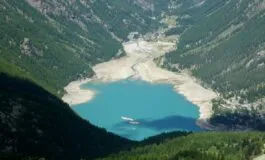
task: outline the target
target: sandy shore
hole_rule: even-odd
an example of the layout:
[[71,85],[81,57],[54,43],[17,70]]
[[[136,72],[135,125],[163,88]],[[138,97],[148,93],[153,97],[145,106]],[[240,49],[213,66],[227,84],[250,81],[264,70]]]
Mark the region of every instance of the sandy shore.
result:
[[[139,79],[153,83],[169,83],[173,85],[175,90],[179,93],[186,97],[186,99],[199,107],[200,114],[200,118],[198,122],[202,125],[204,125],[206,119],[210,117],[212,113],[212,109],[211,100],[217,97],[217,94],[211,90],[203,88],[196,80],[196,79],[184,73],[174,73],[158,67],[154,62],[153,59],[157,57],[161,56],[170,51],[175,49],[175,42],[163,42],[159,41],[155,42],[149,42],[142,40],[135,40],[123,44],[124,49],[127,55],[119,59],[111,60],[111,61],[99,64],[93,67],[95,73],[94,80],[106,82],[116,81],[129,78]],[[65,89],[68,93],[63,98],[63,100],[71,105],[83,103],[91,99],[96,94],[92,91],[80,89],[80,85],[89,81],[89,79],[82,81],[76,81],[69,84]]]
[[254,160],[265,160],[265,154],[261,155],[253,159]]
[[80,80],[74,81],[69,84],[64,88],[67,93],[62,98],[62,100],[70,105],[70,106],[79,104],[84,103],[91,100],[95,95],[95,92],[88,90],[82,89],[79,87],[83,84],[87,83],[92,80],[90,79],[83,79],[85,80]]

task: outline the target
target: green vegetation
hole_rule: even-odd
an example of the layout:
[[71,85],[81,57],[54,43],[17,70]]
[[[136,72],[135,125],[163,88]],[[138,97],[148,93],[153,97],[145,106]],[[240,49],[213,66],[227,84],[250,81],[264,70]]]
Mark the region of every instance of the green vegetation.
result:
[[[54,2],[43,1],[41,6],[34,8],[25,1],[9,0],[4,0],[0,2],[0,53],[0,72],[7,73],[16,76],[30,79],[55,95],[61,96],[63,92],[63,87],[67,85],[69,82],[81,77],[87,77],[93,74],[91,67],[97,63],[106,61],[116,56],[119,51],[122,47],[121,43],[112,35],[111,31],[119,37],[123,39],[132,31],[146,32],[157,26],[151,19],[146,16],[140,8],[135,5],[131,5],[131,2],[126,2],[121,0],[109,1],[110,2],[100,1],[91,2],[77,1],[73,2],[61,0]],[[137,12],[139,15],[133,15]],[[127,8],[122,7],[127,5]]]
[[102,159],[107,160],[146,160],[179,160],[183,159],[188,160],[247,160],[253,158],[253,157],[262,153],[264,149],[265,135],[264,133],[253,132],[251,133],[235,132],[225,133],[210,132],[206,133],[197,133],[191,134],[177,138],[167,140],[162,143],[144,146],[142,147],[137,147],[128,151],[123,151],[118,154],[114,154]]
[[[203,85],[213,89],[219,93],[226,100],[236,99],[238,103],[224,105],[227,109],[220,109],[223,105],[216,107],[214,105],[215,113],[211,122],[226,124],[234,124],[234,128],[239,121],[240,127],[243,123],[250,127],[252,123],[244,121],[252,116],[259,116],[255,121],[260,124],[252,125],[255,129],[264,130],[263,123],[259,123],[264,120],[264,105],[261,106],[261,109],[257,109],[255,104],[265,96],[265,84],[264,86],[265,73],[264,66],[265,68],[265,33],[264,28],[265,24],[264,17],[265,13],[264,2],[261,0],[254,1],[248,0],[237,0],[231,1],[227,0],[221,1],[216,0],[212,1],[205,1],[203,5],[189,8],[182,7],[181,11],[171,13],[176,14],[180,17],[184,17],[184,15],[189,15],[188,21],[179,21],[177,27],[170,30],[165,34],[181,34],[177,50],[166,55],[166,61],[163,66],[173,71],[178,71],[178,69],[189,69],[195,77],[202,81]],[[247,115],[245,109],[242,110],[243,104],[249,104]],[[227,108],[238,107],[238,112]],[[175,68],[173,64],[178,64],[179,68]],[[234,117],[238,117],[237,121]]]
[[[264,104],[256,105],[265,96],[265,29],[265,6],[263,0],[202,0],[153,1],[155,10],[144,10],[140,0],[101,0],[87,1],[81,0],[69,1],[63,0],[43,1],[27,0],[1,0],[0,5],[0,125],[0,159],[38,159],[42,157],[48,159],[92,159],[107,156],[103,159],[139,159],[161,160],[165,159],[210,160],[247,160],[264,153],[265,134],[258,132],[207,132],[195,133],[179,132],[167,133],[149,138],[141,142],[133,142],[115,135],[93,125],[82,119],[71,110],[69,106],[58,99],[63,93],[63,87],[73,80],[93,75],[92,66],[98,63],[120,56],[124,53],[120,40],[126,40],[129,33],[133,31],[137,31],[144,34],[164,25],[157,22],[165,16],[177,16],[177,26],[166,31],[166,35],[180,34],[177,50],[166,55],[164,67],[175,71],[179,71],[175,64],[179,64],[180,69],[189,69],[195,77],[201,80],[203,84],[221,93],[221,98],[213,100],[214,115],[209,121],[221,130],[265,130],[265,110]],[[226,103],[233,98],[239,103]],[[228,105],[235,105],[236,109],[229,109]],[[240,105],[249,106],[244,108]]]
[[[101,0],[96,0],[91,7],[94,10],[95,14],[99,16],[105,24],[107,24],[110,31],[113,32],[119,37],[126,40],[129,33],[135,31],[137,31],[141,33],[145,33],[150,32],[158,27],[158,22],[150,18],[148,12],[143,10],[142,8],[134,3],[134,1],[115,0],[111,1]],[[111,8],[111,10],[109,6],[113,7]]]
[[69,106],[48,92],[28,81],[19,79],[2,74],[0,74],[0,116],[0,141],[0,159],[37,159],[41,158],[50,159],[92,159],[107,156],[102,159],[128,159],[163,160],[163,159],[218,160],[246,160],[263,153],[265,140],[265,134],[257,132],[232,132],[228,133],[208,132],[196,133],[178,132],[166,133],[149,138],[141,142],[133,142],[120,137],[92,125],[75,114],[69,107]]
[[212,117],[210,119],[211,124],[212,124],[219,127],[219,129],[226,130],[247,130],[251,129],[254,130],[265,131],[265,119],[264,106],[265,105],[261,104],[256,107],[246,108],[247,107],[243,108],[240,107],[236,109],[232,110],[223,106],[225,102],[221,99],[215,99],[217,100],[213,100],[213,108],[214,112]]
[[107,156],[102,159],[131,159],[160,160],[167,159],[222,160],[245,160],[250,159],[264,152],[265,134],[257,132],[232,132],[228,133],[224,132],[210,132],[194,133],[180,132],[166,133],[149,138],[141,142],[133,142],[107,132],[90,124],[86,121],[82,119],[71,110],[69,106],[48,92],[28,81],[10,77],[4,74],[0,74],[0,116],[0,142],[0,159],[15,159],[36,160],[41,158],[50,159],[92,159]]
[[[212,11],[207,13],[209,15],[202,18],[188,29],[182,34],[178,46],[178,50],[167,55],[168,64],[172,64],[179,63],[182,69],[184,68],[188,68],[192,69],[193,75],[201,79],[206,84],[217,91],[225,95],[231,92],[236,95],[241,97],[245,100],[252,102],[264,96],[264,71],[263,64],[265,59],[263,55],[257,54],[264,49],[265,35],[263,27],[265,25],[264,16],[264,12],[261,5],[261,1],[254,2],[249,0],[235,1],[229,1],[220,5],[218,9],[211,9]],[[260,6],[260,10],[256,9]],[[198,12],[192,13],[190,14],[192,15]],[[214,3],[212,2],[204,2],[207,3]]]
[[0,127],[0,159],[10,159],[14,156],[14,159],[22,159],[22,157],[43,157],[47,159],[78,159],[82,158],[91,159],[109,154],[131,146],[131,145],[135,143],[108,132],[103,129],[95,127],[88,122],[82,119],[71,110],[69,106],[48,92],[30,82],[0,74]]

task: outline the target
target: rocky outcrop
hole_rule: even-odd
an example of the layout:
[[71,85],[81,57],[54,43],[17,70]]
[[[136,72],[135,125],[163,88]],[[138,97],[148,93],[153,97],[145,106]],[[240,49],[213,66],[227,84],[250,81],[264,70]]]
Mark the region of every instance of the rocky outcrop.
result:
[[30,40],[30,39],[25,37],[23,41],[20,45],[20,49],[22,54],[29,56],[35,55],[38,56],[43,56],[43,51],[38,50],[36,47],[34,47]]

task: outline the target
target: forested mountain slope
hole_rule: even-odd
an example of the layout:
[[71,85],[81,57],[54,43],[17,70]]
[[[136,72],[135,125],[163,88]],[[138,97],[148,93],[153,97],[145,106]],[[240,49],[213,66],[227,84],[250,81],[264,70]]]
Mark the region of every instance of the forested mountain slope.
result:
[[221,133],[210,132],[208,133],[196,133],[185,136],[180,137],[166,140],[161,143],[157,143],[140,147],[137,147],[129,151],[124,151],[104,158],[104,160],[169,160],[247,160],[251,159],[256,156],[261,154],[264,150],[265,134],[256,132],[248,133],[239,132]]
[[126,38],[131,31],[136,31],[143,33],[151,30],[157,23],[149,17],[145,15],[144,10],[135,4],[128,1],[119,0],[111,1],[106,1],[100,0],[94,1],[72,0],[74,1],[58,0],[47,1],[45,0],[1,0],[0,5],[0,72],[3,72],[21,77],[26,77],[32,80],[54,94],[62,95],[62,87],[66,85],[71,81],[83,76],[88,76],[92,74],[91,66],[97,63],[105,61],[123,54],[121,43],[119,41]]
[[101,157],[110,153],[116,152],[133,144],[133,142],[115,135],[92,125],[88,122],[82,119],[72,111],[69,106],[48,92],[30,82],[5,75],[6,74],[0,74],[0,145],[0,159],[21,159],[27,157],[34,157],[50,159],[79,159],[81,158],[92,159],[96,157]]
[[[0,0],[0,159],[20,159],[24,157],[55,159],[91,159],[115,153],[105,159],[164,159],[225,160],[250,159],[257,155],[264,153],[265,138],[264,133],[253,132],[217,133],[218,132],[188,134],[184,133],[182,137],[174,138],[176,134],[166,134],[137,143],[125,139],[107,132],[90,124],[76,115],[68,105],[57,98],[63,94],[63,87],[71,81],[81,77],[92,75],[91,65],[122,56],[124,52],[122,48],[121,41],[127,40],[128,33],[135,31],[143,34],[159,29],[167,35],[179,35],[178,49],[161,58],[164,67],[176,72],[187,71],[197,78],[205,87],[209,87],[220,93],[220,98],[213,101],[214,114],[210,121],[221,129],[238,130],[247,130],[252,129],[265,130],[265,109],[264,105],[265,87],[265,17],[265,0],[69,0]],[[120,151],[136,145],[135,149]],[[27,79],[22,81],[19,77]]]
[[[185,8],[182,10],[171,11],[170,13],[182,17],[186,17],[185,21],[182,20],[178,21],[178,25],[167,32],[167,34],[180,34],[177,50],[166,55],[164,66],[165,67],[174,71],[188,70],[206,86],[212,88],[219,93],[221,98],[214,101],[214,109],[217,115],[221,112],[225,114],[228,112],[233,112],[234,109],[243,110],[236,114],[228,116],[230,120],[237,115],[242,113],[248,117],[251,117],[252,112],[246,111],[252,108],[254,112],[258,112],[258,114],[254,113],[255,117],[259,117],[257,121],[264,121],[265,75],[265,29],[265,0],[226,0],[222,1],[216,0],[213,1],[205,0],[195,7]],[[241,116],[240,120],[233,120],[233,123],[243,120],[245,116]],[[243,124],[249,123],[245,121]]]
[[[0,74],[0,134],[0,159],[15,159],[36,160],[42,158],[49,159],[85,159],[90,160],[99,157],[108,156],[104,159],[145,159],[155,160],[172,159],[217,160],[243,160],[252,158],[264,152],[265,134],[257,132],[245,132],[220,133],[216,132],[202,133],[190,133],[180,132],[164,134],[150,138],[141,142],[133,142],[107,132],[90,124],[78,116],[63,102],[48,92],[28,81],[19,79],[2,74]],[[133,147],[135,149],[128,149]]]
[[[178,64],[179,68],[187,68],[192,70],[193,74],[221,93],[227,93],[231,92],[242,97],[244,100],[253,101],[262,96],[264,87],[263,86],[264,80],[262,76],[264,75],[263,62],[264,62],[263,55],[264,46],[263,43],[265,42],[264,35],[265,33],[263,29],[265,21],[264,22],[265,8],[265,2],[261,0],[254,1],[246,0],[238,0],[232,1],[228,0],[223,2],[219,7],[212,10],[199,21],[187,29],[185,31],[181,36],[178,46],[178,50],[167,55],[168,64]],[[207,1],[202,5],[207,5]]]

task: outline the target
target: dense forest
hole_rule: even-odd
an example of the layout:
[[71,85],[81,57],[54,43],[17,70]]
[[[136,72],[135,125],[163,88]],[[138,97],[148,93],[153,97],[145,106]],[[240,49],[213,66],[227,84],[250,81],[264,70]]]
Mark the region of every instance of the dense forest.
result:
[[[246,132],[250,130],[265,131],[265,68],[265,4],[264,0],[152,0],[93,0],[89,1],[79,0],[0,0],[0,159],[23,159],[27,160],[42,159],[107,159],[172,160],[248,160],[265,153],[265,134],[260,132]],[[163,59],[163,67],[176,72],[187,70],[204,86],[217,92],[221,95],[212,101],[213,107],[213,116],[208,120],[217,130],[228,131],[244,131],[242,132],[203,132],[199,133],[181,132],[164,133],[139,142],[131,141],[108,132],[104,129],[96,127],[81,118],[66,104],[59,99],[64,93],[63,87],[73,80],[93,75],[92,65],[125,55],[121,43],[127,40],[129,32],[138,32],[142,34],[159,30],[163,30],[166,36],[179,35],[177,50],[169,53]],[[176,24],[170,27],[161,21],[171,16],[176,19]]]
[[28,157],[35,157],[51,159],[78,159],[82,158],[91,159],[121,150],[130,146],[136,142],[133,142],[108,132],[104,129],[99,128],[82,119],[66,104],[40,87],[26,80],[19,79],[2,74],[0,74],[0,136],[0,159],[20,159]]
[[[168,65],[169,69],[171,64],[180,64],[180,69],[188,68],[192,70],[194,76],[199,78],[208,86],[225,95],[231,93],[249,102],[253,102],[258,99],[263,97],[265,93],[263,85],[264,81],[264,70],[263,66],[264,62],[264,56],[263,52],[265,39],[264,38],[265,33],[263,28],[265,24],[263,7],[264,9],[263,1],[256,1],[244,0],[242,1],[236,0],[234,1],[221,1],[218,8],[217,1],[207,2],[204,3],[213,3],[215,8],[208,8],[204,16],[199,17],[200,21],[193,24],[181,34],[178,46],[178,50],[167,55]],[[190,13],[192,18],[197,13],[196,9]],[[170,32],[180,32],[177,28]],[[200,10],[204,10],[204,8],[200,8]]]
[[220,133],[214,132],[209,132],[207,133],[198,133],[190,134],[178,137],[171,139],[167,139],[160,143],[138,147],[133,148],[129,151],[123,151],[118,154],[114,154],[102,159],[107,160],[171,160],[247,160],[252,158],[262,153],[264,149],[265,135],[264,133],[254,132],[250,133],[238,132],[224,132]]
[[240,107],[240,106],[236,109],[232,110],[228,108],[224,107],[222,107],[223,100],[221,99],[216,99],[214,100],[213,101],[213,111],[214,111],[212,116],[209,120],[214,126],[218,126],[219,130],[254,130],[265,131],[265,121],[264,104],[260,104],[259,106],[255,107],[246,108],[244,107]]
[[[193,76],[197,78],[206,88],[210,88],[219,93],[224,103],[220,103],[217,108],[215,103],[212,109],[215,109],[213,118],[215,122],[223,122],[222,125],[229,121],[231,124],[242,120],[246,115],[251,118],[254,114],[259,117],[257,123],[264,121],[264,105],[265,88],[264,81],[265,69],[265,50],[264,52],[265,33],[264,29],[265,23],[264,17],[265,13],[264,0],[253,1],[249,0],[233,0],[235,1],[225,0],[223,1],[215,0],[213,1],[204,1],[202,4],[188,8],[178,9],[169,13],[179,16],[177,27],[172,28],[166,32],[167,35],[180,34],[180,38],[178,44],[178,49],[166,55],[166,60],[163,67],[178,72],[182,70],[189,70]],[[254,129],[260,129],[264,130],[264,127],[259,127]],[[228,118],[224,120],[225,117],[237,117],[235,118]],[[243,111],[245,109],[254,111]],[[259,125],[263,126],[263,123]]]
[[[143,34],[167,26],[159,21],[167,16],[176,16],[176,25],[165,30],[165,36],[180,35],[177,50],[166,55],[163,67],[175,71],[187,69],[206,87],[212,88],[226,100],[236,99],[238,103],[256,107],[256,101],[260,100],[265,96],[264,73],[264,36],[264,5],[262,0],[253,1],[247,0],[223,1],[217,0],[209,1],[202,1],[198,0],[190,1],[181,0],[175,1],[168,0],[164,1],[125,1],[121,0],[109,1],[73,1],[55,0],[54,2],[25,0],[21,1],[9,0],[2,0],[0,4],[0,36],[0,71],[15,76],[29,79],[60,98],[64,93],[63,87],[73,80],[84,77],[93,76],[92,66],[103,61],[122,56],[124,52],[120,41],[126,41],[129,33],[133,31],[137,31]],[[221,104],[228,106],[234,107],[233,104]]]
[[141,8],[135,4],[121,0],[109,1],[108,2],[99,0],[94,2],[86,1],[72,1],[56,0],[53,2],[44,1],[24,0],[19,1],[15,0],[2,0],[0,4],[0,71],[12,75],[29,79],[43,87],[55,95],[61,96],[63,93],[63,89],[68,83],[81,77],[87,77],[93,74],[91,68],[94,64],[114,58],[123,54],[122,46],[119,40],[126,40],[128,34],[132,31],[136,31],[143,33],[151,30],[156,27],[157,22],[146,16]]
[[220,160],[243,160],[252,158],[263,153],[265,140],[265,134],[257,132],[232,132],[228,133],[224,132],[210,132],[198,133],[178,132],[166,133],[149,138],[141,142],[130,141],[105,131],[90,124],[78,116],[64,103],[55,96],[28,81],[8,76],[4,74],[0,74],[0,106],[1,104],[0,113],[0,159],[37,159],[41,158],[50,159],[92,159],[107,156],[102,159],[144,159],[157,160],[169,159]]

